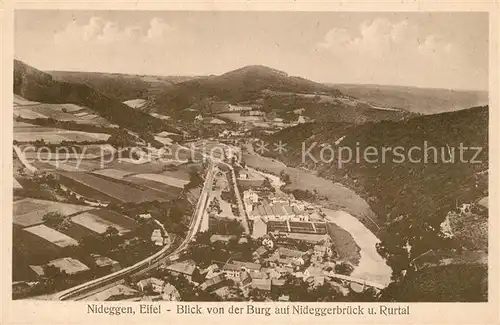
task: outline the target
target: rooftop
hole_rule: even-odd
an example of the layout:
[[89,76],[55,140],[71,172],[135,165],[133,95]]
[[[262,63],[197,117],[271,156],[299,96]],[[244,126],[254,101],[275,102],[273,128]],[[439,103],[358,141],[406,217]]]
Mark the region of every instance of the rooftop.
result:
[[60,270],[65,272],[66,274],[71,275],[79,273],[90,270],[87,266],[78,260],[74,259],[70,257],[66,257],[54,260],[53,260],[48,263],[48,265],[52,265],[60,269]]
[[269,279],[253,279],[252,282],[252,288],[269,291],[271,290],[271,280]]
[[166,268],[167,270],[187,275],[191,276],[195,270],[196,268],[196,264],[194,261],[190,260],[186,260],[181,262],[175,263],[171,265]]

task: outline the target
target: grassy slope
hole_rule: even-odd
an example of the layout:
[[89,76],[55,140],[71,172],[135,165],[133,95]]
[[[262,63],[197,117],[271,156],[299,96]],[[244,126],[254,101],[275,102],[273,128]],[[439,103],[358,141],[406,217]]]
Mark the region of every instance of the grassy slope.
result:
[[55,80],[50,74],[45,73],[27,65],[20,61],[15,60],[14,65],[14,93],[30,100],[48,103],[70,103],[88,107],[111,122],[140,132],[150,130],[158,131],[165,128],[163,122],[144,113],[135,110],[122,103],[115,98],[107,96],[84,84],[63,82]]

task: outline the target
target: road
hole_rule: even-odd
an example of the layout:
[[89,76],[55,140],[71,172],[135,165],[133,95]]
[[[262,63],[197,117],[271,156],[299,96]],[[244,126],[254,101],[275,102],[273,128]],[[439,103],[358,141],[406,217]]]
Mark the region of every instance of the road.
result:
[[79,285],[60,292],[55,295],[56,300],[81,300],[89,296],[113,286],[117,284],[125,278],[141,274],[156,268],[166,262],[171,261],[177,255],[187,248],[189,244],[194,238],[199,231],[201,222],[207,209],[208,199],[208,194],[211,189],[213,181],[215,166],[211,160],[210,162],[206,178],[191,221],[190,228],[186,237],[182,243],[172,252],[168,254],[168,247],[164,247],[163,249],[151,256],[131,266],[105,276]]
[[21,162],[30,172],[35,173],[37,172],[37,168],[36,168],[29,162],[24,154],[24,152],[16,145],[14,145],[13,148],[16,153],[16,154]]
[[230,164],[221,161],[220,163],[221,163],[229,167],[231,171],[231,175],[233,182],[233,188],[234,192],[237,202],[238,207],[239,215],[242,221],[244,229],[246,234],[250,234],[250,232],[247,215],[246,216],[246,211],[244,207],[239,189],[237,185],[237,181],[234,169]]
[[333,273],[335,272],[324,273],[328,277],[335,278],[364,285],[366,286],[373,287],[380,290],[385,288],[386,286],[385,285],[359,278]]

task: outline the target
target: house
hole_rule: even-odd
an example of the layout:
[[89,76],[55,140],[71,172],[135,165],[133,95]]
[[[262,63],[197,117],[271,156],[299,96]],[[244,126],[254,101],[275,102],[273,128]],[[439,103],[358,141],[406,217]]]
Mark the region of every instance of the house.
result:
[[148,220],[152,218],[152,215],[149,213],[145,214],[139,214],[138,216],[139,218],[144,220]]
[[29,268],[34,272],[37,277],[43,277],[45,274],[44,266],[42,265],[29,265]]
[[229,111],[235,112],[238,111],[240,112],[245,111],[251,111],[252,109],[252,107],[250,106],[232,105],[229,106]]
[[214,118],[208,123],[216,125],[222,125],[227,124],[226,122],[220,119]]
[[[54,266],[62,272],[68,275],[77,275],[85,272],[91,270],[87,266],[78,260],[70,257],[65,257],[63,258],[55,259],[46,264],[48,266]],[[45,271],[44,266],[29,266],[34,272],[43,276]]]
[[286,280],[284,279],[271,279],[271,285],[274,287],[278,287],[280,288],[284,286],[286,282]]
[[252,284],[252,279],[249,273],[247,272],[243,272],[240,274],[239,283],[239,287],[243,289],[247,287]]
[[247,200],[251,203],[257,203],[259,199],[259,195],[254,191],[252,189],[248,189],[250,190],[244,191],[243,195],[244,197],[244,201],[245,199]]
[[216,276],[209,279],[205,281],[200,285],[200,289],[203,290],[213,289],[215,287],[219,284],[226,280],[224,274],[220,274]]
[[303,279],[311,284],[316,285],[322,285],[324,282],[325,278],[324,273],[321,268],[313,266],[309,266],[303,273]]
[[196,263],[192,260],[188,260],[180,262],[169,265],[166,269],[168,271],[172,274],[175,275],[181,275],[185,277],[190,281],[192,280],[192,276],[194,272],[196,269]]
[[200,273],[201,275],[205,275],[205,279],[209,279],[217,275],[221,272],[218,265],[216,264],[212,264],[202,271]]
[[231,263],[227,263],[223,266],[222,270],[226,276],[226,277],[230,279],[234,279],[239,277],[241,272],[242,271],[240,266]]
[[258,271],[260,272],[251,272],[249,273],[252,279],[268,279],[269,277],[269,276],[266,272],[262,271]]
[[300,115],[297,120],[297,123],[301,124],[306,123],[306,120],[304,116]]
[[253,279],[251,285],[252,288],[266,291],[270,291],[271,289],[271,279]]
[[281,302],[289,302],[290,300],[290,296],[288,295],[281,295],[278,297],[278,301]]
[[97,267],[102,269],[106,269],[112,273],[117,271],[121,269],[121,268],[120,264],[116,261],[108,257],[97,255],[99,254],[93,254],[91,255],[94,259],[94,261]]
[[169,283],[167,283],[163,288],[163,290],[161,294],[162,295],[162,299],[166,301],[180,301],[181,297],[179,292],[176,288],[176,287]]
[[265,246],[261,246],[255,250],[252,254],[253,258],[257,260],[264,257],[268,254],[268,251],[266,247]]
[[243,180],[247,180],[249,176],[246,172],[240,171],[238,177],[238,179]]
[[285,266],[281,267],[277,267],[275,270],[280,276],[281,277],[287,275],[285,274],[289,274],[293,273],[294,270],[293,267]]
[[254,272],[258,272],[260,271],[262,267],[260,264],[256,263],[246,262],[236,261],[232,261],[233,264],[238,265],[241,269],[243,271],[250,272],[250,273]]
[[149,289],[156,293],[162,293],[164,284],[166,282],[157,278],[151,277],[142,280],[137,283],[137,287],[143,292]]
[[286,266],[291,267],[297,266],[301,266],[305,264],[304,256],[308,253],[283,247],[279,247],[270,257],[266,259],[268,261],[276,265]]
[[250,116],[263,116],[266,114],[262,111],[256,110],[251,110],[250,112],[249,110],[247,114]]
[[160,229],[154,229],[151,236],[151,241],[155,243],[156,246],[163,246],[164,242],[162,234]]
[[211,243],[218,242],[222,242],[227,243],[232,239],[236,239],[236,236],[234,235],[223,235],[215,234],[210,237],[210,241]]

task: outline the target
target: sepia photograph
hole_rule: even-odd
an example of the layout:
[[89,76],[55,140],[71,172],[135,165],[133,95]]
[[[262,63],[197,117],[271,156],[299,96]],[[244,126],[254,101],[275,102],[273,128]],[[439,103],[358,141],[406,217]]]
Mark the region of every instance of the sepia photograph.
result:
[[[87,313],[126,313],[130,310],[112,308],[102,302],[142,302],[146,313],[155,313],[153,302],[258,302],[277,303],[336,302],[333,313],[355,314],[360,305],[341,307],[340,303],[488,302],[488,280],[490,20],[488,12],[182,11],[113,10],[15,10],[13,14],[13,112],[12,179],[12,294],[12,300],[85,301]],[[383,315],[409,315],[409,304],[386,305],[377,312]],[[270,303],[246,306],[246,314],[267,314]],[[292,314],[311,314],[306,304],[294,305]],[[178,304],[176,314],[191,314],[191,306]]]

